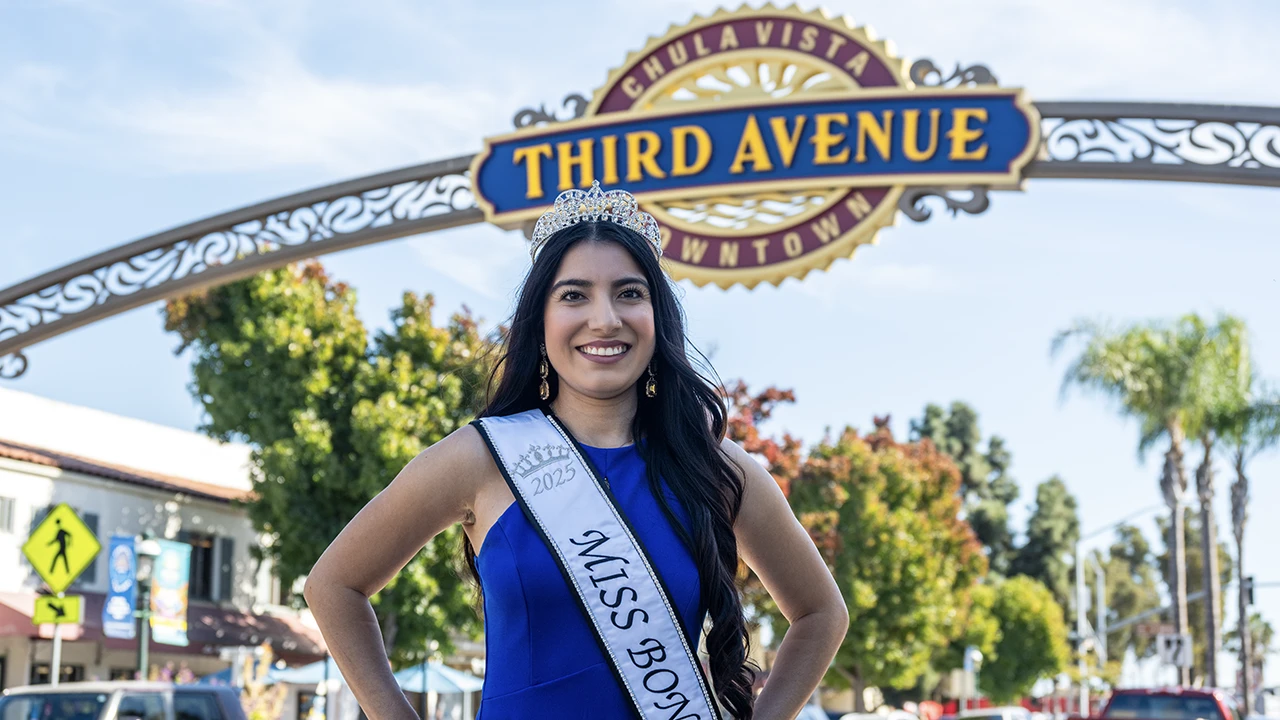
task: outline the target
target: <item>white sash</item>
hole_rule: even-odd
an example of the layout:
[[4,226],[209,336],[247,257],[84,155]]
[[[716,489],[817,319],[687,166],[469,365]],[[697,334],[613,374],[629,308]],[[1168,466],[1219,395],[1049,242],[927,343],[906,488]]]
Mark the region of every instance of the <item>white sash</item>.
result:
[[527,518],[545,541],[576,597],[619,681],[643,720],[717,720],[707,683],[693,650],[689,645],[669,595],[638,538],[572,437],[557,421],[537,409],[510,416],[482,418],[475,423]]

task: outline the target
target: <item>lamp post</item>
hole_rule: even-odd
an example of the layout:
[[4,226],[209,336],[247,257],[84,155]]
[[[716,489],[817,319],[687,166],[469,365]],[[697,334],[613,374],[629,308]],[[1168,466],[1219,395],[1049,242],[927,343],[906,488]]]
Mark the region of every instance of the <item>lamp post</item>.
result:
[[150,620],[150,583],[155,560],[161,553],[161,546],[148,531],[141,539],[135,539],[137,558],[137,578],[139,607],[135,614],[139,619],[140,626],[138,652],[138,661],[139,679],[147,679],[149,666]]

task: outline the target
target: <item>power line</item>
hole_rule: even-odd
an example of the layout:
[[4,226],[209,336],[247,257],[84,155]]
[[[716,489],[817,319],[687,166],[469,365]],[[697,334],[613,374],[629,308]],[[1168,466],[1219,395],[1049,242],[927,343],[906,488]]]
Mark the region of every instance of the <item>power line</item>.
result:
[[1079,541],[1084,541],[1112,531],[1118,527],[1136,518],[1165,508],[1165,504],[1157,504],[1141,509],[1103,527],[1081,536]]

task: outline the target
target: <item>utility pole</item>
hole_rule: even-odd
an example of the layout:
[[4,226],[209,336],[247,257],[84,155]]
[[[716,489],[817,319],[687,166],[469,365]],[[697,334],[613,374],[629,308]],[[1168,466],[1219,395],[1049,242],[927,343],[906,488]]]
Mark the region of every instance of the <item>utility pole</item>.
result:
[[1107,631],[1106,573],[1101,561],[1095,558],[1094,565],[1096,573],[1096,591],[1095,608],[1096,612],[1095,645],[1098,655],[1100,668],[1104,668],[1108,658]]
[[1249,490],[1249,481],[1244,473],[1245,457],[1242,449],[1236,452],[1235,463],[1237,478],[1231,489],[1233,532],[1237,550],[1238,606],[1238,632],[1240,637],[1239,660],[1241,671],[1241,716],[1246,717],[1250,716],[1252,701],[1252,668],[1253,664],[1249,620],[1249,606],[1252,602],[1253,578],[1245,574],[1244,561],[1244,534],[1248,518]]
[[1078,712],[1083,717],[1088,717],[1089,697],[1089,678],[1086,657],[1086,643],[1088,638],[1086,613],[1087,609],[1087,589],[1085,583],[1084,558],[1081,544],[1077,542],[1075,550],[1076,598],[1076,628],[1077,640],[1078,668],[1080,679]]

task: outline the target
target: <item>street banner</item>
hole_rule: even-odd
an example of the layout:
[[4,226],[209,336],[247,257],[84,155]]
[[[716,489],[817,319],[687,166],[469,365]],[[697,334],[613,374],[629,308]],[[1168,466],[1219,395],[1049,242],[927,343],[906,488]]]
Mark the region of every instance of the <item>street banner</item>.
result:
[[137,600],[136,566],[135,541],[133,537],[116,535],[110,538],[108,561],[108,593],[104,602],[102,614],[103,634],[107,637],[122,639],[133,639],[137,633],[134,616]]
[[151,616],[150,620],[154,641],[161,644],[188,646],[187,629],[188,594],[191,545],[160,539],[161,554],[156,558],[152,575],[151,598]]

